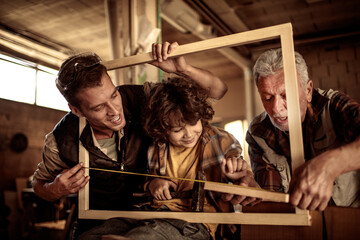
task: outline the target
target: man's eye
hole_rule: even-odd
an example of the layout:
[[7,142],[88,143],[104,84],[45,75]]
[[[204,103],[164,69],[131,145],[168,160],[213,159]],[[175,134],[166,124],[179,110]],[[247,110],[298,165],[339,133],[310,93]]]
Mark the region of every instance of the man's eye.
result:
[[271,97],[265,97],[264,99],[265,101],[269,101],[273,98]]
[[99,105],[101,106],[97,106],[97,107],[93,109],[93,111],[98,112],[103,108],[103,105]]

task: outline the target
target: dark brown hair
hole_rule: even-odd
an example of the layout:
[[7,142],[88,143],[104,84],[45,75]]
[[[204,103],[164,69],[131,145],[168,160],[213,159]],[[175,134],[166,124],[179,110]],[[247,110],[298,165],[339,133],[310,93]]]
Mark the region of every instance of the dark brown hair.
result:
[[145,129],[149,136],[153,138],[155,142],[159,142],[164,143],[168,141],[168,132],[172,127],[170,121],[170,115],[173,114],[177,117],[178,124],[195,124],[200,119],[204,127],[209,125],[209,122],[212,118],[214,114],[214,110],[209,102],[207,91],[203,89],[197,84],[189,79],[181,78],[170,78],[172,79],[165,80],[161,83],[156,84],[151,90],[145,115]]
[[80,108],[80,103],[76,96],[78,92],[85,88],[98,86],[101,85],[101,78],[104,73],[107,74],[107,71],[105,66],[101,64],[101,59],[94,53],[81,53],[83,54],[76,55],[69,58],[62,64],[57,77],[56,81],[56,85],[58,89],[70,105]]

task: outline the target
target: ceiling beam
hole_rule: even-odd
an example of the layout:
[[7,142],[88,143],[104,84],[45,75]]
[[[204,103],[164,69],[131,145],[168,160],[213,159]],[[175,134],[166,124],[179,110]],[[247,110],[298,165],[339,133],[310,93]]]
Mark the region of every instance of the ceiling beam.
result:
[[24,36],[7,31],[3,29],[0,29],[0,44],[14,51],[19,53],[49,64],[50,65],[59,68],[61,64],[65,59],[69,57],[68,53],[64,53],[41,44],[24,37]]
[[[204,1],[198,0],[192,1],[194,0],[184,0],[184,3],[185,2],[195,10],[207,21],[219,32],[219,34],[224,36],[228,35],[236,33],[225,23],[218,16],[218,15],[211,10]],[[236,46],[235,48],[242,56],[246,58],[250,58],[251,53],[246,46]],[[245,28],[246,25],[238,17],[237,21],[240,21]],[[247,29],[244,31],[251,30],[246,27]]]
[[[358,36],[360,35],[360,31],[356,31],[352,32],[342,33],[337,34],[333,34],[315,37],[301,38],[301,36],[298,36],[297,39],[294,39],[294,46],[304,45],[306,44],[310,44],[327,41],[344,38],[348,38]],[[277,48],[280,47],[280,43],[272,43],[268,44],[263,44],[263,45],[251,48],[252,51],[262,51],[273,48]]]

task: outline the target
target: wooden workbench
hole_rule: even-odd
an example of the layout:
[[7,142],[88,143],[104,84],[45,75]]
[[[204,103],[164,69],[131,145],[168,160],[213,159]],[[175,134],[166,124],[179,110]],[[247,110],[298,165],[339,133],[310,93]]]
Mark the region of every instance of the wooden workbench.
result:
[[[353,208],[329,206],[323,212],[315,211],[310,211],[311,221],[312,222],[311,226],[297,226],[247,225],[241,225],[241,240],[298,240],[340,240],[347,239],[345,240],[360,239],[360,208]],[[268,203],[264,202],[254,207],[244,207],[243,212],[269,212],[271,208],[271,212],[292,212],[293,210],[289,205],[277,203]]]

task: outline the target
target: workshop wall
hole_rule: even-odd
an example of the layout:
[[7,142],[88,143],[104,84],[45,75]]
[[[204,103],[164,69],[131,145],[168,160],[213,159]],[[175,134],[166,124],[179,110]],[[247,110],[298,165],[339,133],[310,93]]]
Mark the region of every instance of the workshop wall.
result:
[[31,176],[42,158],[42,148],[44,144],[44,136],[51,131],[55,125],[65,114],[65,112],[46,108],[33,105],[0,99],[0,182],[1,190],[15,190],[15,178],[20,177],[27,177]]
[[303,46],[296,47],[296,50],[300,52],[303,56],[308,65],[310,78],[313,80],[315,88],[320,88],[325,89],[330,88],[339,90],[346,93],[359,102],[360,102],[360,40],[355,38],[351,38],[347,39],[340,39],[329,42],[325,44],[321,43],[302,47]]

